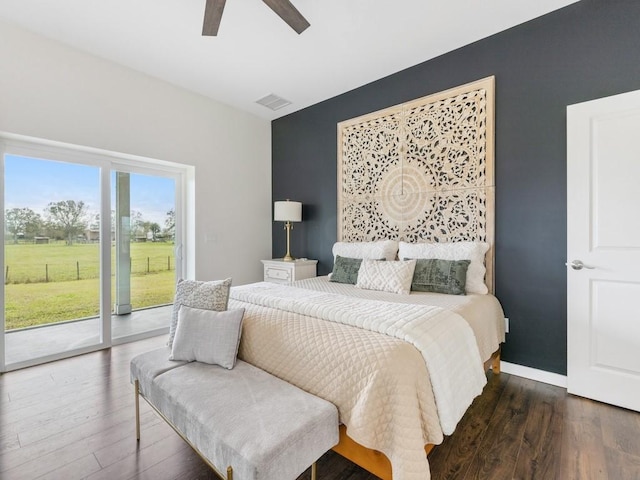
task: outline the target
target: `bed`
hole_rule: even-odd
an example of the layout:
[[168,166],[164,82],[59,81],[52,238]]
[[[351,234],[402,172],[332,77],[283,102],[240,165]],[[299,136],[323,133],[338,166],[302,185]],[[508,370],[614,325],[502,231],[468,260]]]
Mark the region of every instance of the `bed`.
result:
[[[475,295],[457,296],[429,293],[413,293],[405,295],[359,289],[352,285],[329,282],[326,276],[296,282],[293,287],[264,283],[232,288],[229,308],[245,308],[244,325],[239,357],[311,393],[334,403],[340,412],[341,440],[334,450],[383,479],[414,480],[429,478],[426,452],[454,430],[456,424],[475,396],[480,394],[485,383],[484,362],[495,361],[504,337],[503,311],[494,295]],[[399,317],[411,318],[410,329],[423,320],[440,332],[433,340],[438,346],[435,360],[427,357],[439,375],[438,384],[444,383],[450,398],[459,399],[456,409],[443,420],[444,405],[438,405],[432,384],[435,371],[430,371],[425,357],[411,341],[389,333],[389,321],[381,328],[370,325],[372,319],[362,320],[368,316],[381,317],[383,324],[390,315],[394,325]],[[467,326],[469,335],[461,340],[452,325],[460,321]],[[475,348],[475,356],[470,354],[469,337]]]

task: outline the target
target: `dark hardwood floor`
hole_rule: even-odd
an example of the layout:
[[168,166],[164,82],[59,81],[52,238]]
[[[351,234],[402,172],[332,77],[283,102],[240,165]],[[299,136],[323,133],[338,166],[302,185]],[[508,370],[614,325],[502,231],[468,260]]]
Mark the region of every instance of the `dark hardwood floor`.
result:
[[[58,480],[95,479],[215,479],[214,475],[180,438],[141,401],[142,437],[139,446],[135,439],[133,394],[129,379],[129,361],[134,355],[163,345],[165,337],[158,337],[0,376],[0,480],[53,479]],[[564,389],[504,374],[488,374],[489,382],[483,395],[476,400],[459,425],[456,432],[429,455],[433,479],[580,479],[617,480],[640,479],[640,414],[568,395]],[[318,462],[319,480],[373,480],[377,478],[330,451]]]

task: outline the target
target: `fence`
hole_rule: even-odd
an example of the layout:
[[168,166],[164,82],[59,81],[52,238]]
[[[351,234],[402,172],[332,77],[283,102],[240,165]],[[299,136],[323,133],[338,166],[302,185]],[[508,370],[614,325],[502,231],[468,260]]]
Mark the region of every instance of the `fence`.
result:
[[[27,266],[18,264],[5,266],[5,284],[15,284],[59,282],[99,278],[99,261],[76,261],[74,262],[54,262],[37,265],[31,264]],[[166,256],[157,256],[137,257],[131,259],[131,275],[137,275],[151,274],[175,269],[175,258],[171,255]],[[115,266],[112,264],[112,275],[115,274]]]

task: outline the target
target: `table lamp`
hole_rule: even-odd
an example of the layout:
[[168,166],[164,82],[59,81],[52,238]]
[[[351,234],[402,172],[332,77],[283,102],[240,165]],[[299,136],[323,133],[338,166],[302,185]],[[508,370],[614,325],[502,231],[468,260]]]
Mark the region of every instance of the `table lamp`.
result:
[[302,219],[302,203],[294,201],[287,200],[285,201],[278,201],[274,202],[274,221],[281,221],[285,222],[286,237],[287,249],[286,254],[283,259],[285,261],[292,261],[296,259],[290,255],[290,231],[293,227],[292,222],[300,222]]

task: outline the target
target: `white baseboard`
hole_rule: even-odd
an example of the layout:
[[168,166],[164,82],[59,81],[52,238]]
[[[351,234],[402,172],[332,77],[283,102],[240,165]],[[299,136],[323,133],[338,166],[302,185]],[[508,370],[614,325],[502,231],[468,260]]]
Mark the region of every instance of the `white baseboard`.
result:
[[502,372],[553,385],[564,388],[567,388],[567,378],[566,376],[533,368],[502,361],[500,367]]

